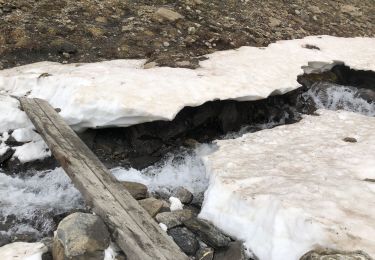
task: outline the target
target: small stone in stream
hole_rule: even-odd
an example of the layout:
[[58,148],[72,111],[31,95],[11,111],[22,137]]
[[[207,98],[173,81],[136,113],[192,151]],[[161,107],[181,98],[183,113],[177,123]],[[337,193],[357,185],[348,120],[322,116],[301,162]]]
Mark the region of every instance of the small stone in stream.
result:
[[157,199],[150,197],[152,198],[148,198],[138,201],[141,206],[153,217],[155,217],[157,213],[159,213],[164,204],[163,201]]
[[177,226],[182,225],[183,222],[188,220],[192,218],[193,217],[193,213],[189,210],[184,210],[186,209],[182,210],[179,210],[171,212],[165,212],[157,214],[156,217],[155,217],[158,222],[161,223],[165,224],[168,228],[169,229]]
[[161,7],[163,8],[159,8],[154,14],[154,19],[160,22],[167,21],[173,22],[184,18],[182,15],[172,10],[165,8]]
[[325,259],[334,260],[372,260],[372,258],[366,253],[362,251],[351,251],[353,252],[328,249],[315,249],[317,250],[312,250],[303,255],[300,259],[301,260],[327,260]]
[[190,204],[193,199],[193,195],[190,191],[183,187],[178,187],[173,193],[173,197],[175,197],[179,199],[183,204]]
[[241,241],[237,241],[235,242],[231,242],[228,247],[228,248],[215,252],[214,259],[215,260],[246,260],[247,258],[245,253],[245,249],[243,244]]
[[11,158],[15,152],[15,150],[14,150],[10,148],[6,150],[5,153],[4,152],[1,156],[0,154],[0,165]]
[[146,185],[140,183],[134,182],[123,181],[122,184],[125,188],[134,198],[138,200],[147,198],[148,194],[148,189]]
[[373,90],[367,89],[361,88],[363,89],[358,89],[358,91],[355,95],[355,97],[357,97],[361,98],[365,100],[369,103],[375,102],[375,91]]
[[195,255],[195,254],[199,248],[199,243],[195,236],[191,231],[184,227],[175,227],[177,228],[169,229],[168,233],[174,240],[179,247],[180,247],[183,252],[189,255]]
[[198,236],[202,241],[208,245],[209,245],[216,249],[217,248],[226,247],[231,241],[231,240],[228,236],[224,235],[221,231],[208,221],[206,220],[196,218],[192,218],[184,222],[185,226],[193,232],[198,235]]
[[352,143],[356,143],[357,141],[355,138],[351,137],[345,137],[343,140],[343,141]]
[[104,256],[104,250],[109,247],[110,236],[106,226],[100,217],[86,213],[73,213],[62,220],[59,224],[54,238],[53,249],[53,260],[79,259],[102,260]]
[[196,259],[199,260],[212,260],[214,256],[214,251],[213,249],[208,247],[204,247],[204,248],[199,249],[196,254]]

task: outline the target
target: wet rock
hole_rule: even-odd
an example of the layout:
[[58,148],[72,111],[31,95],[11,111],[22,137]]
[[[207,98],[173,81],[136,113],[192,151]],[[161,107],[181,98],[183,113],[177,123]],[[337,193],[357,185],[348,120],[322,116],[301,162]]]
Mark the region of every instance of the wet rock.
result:
[[182,225],[183,222],[188,220],[192,218],[193,217],[193,213],[189,210],[184,209],[182,210],[178,210],[171,212],[165,212],[157,214],[155,218],[160,223],[161,223],[165,224],[168,228],[169,229],[177,226]]
[[221,231],[208,221],[206,220],[196,218],[192,218],[184,222],[185,226],[193,232],[198,235],[198,236],[202,241],[208,245],[209,245],[216,249],[217,248],[226,247],[231,242],[230,238],[222,233]]
[[122,184],[125,188],[134,198],[138,200],[147,198],[148,194],[148,189],[146,185],[140,183],[134,182],[123,181]]
[[172,10],[162,7],[163,8],[159,8],[154,14],[154,19],[160,22],[167,21],[173,22],[184,18],[182,15]]
[[214,256],[214,250],[212,248],[208,247],[204,247],[204,248],[199,249],[196,254],[196,259],[201,260],[212,260]]
[[104,256],[104,250],[109,246],[110,236],[106,226],[100,217],[91,214],[83,213],[75,213],[70,215],[61,221],[57,229],[53,245],[53,260],[79,259],[102,260]]
[[179,247],[180,247],[183,252],[189,255],[195,255],[195,254],[199,248],[199,243],[194,234],[186,228],[184,227],[175,227],[177,228],[169,229],[168,233],[174,240]]
[[15,152],[16,151],[10,148],[8,148],[5,153],[4,152],[1,156],[0,154],[0,165],[3,164],[3,163],[11,158]]
[[204,198],[204,192],[200,192],[196,194],[195,194],[192,201],[191,200],[191,204],[197,207],[201,208],[202,206],[202,205]]
[[1,232],[0,233],[0,247],[2,247],[2,246],[7,244],[11,242],[11,239],[9,235],[5,233]]
[[212,259],[217,260],[246,260],[247,258],[245,253],[245,249],[242,242],[241,241],[237,241],[235,242],[231,242],[228,247],[229,248],[215,252],[214,258]]
[[308,252],[301,257],[300,260],[371,260],[372,258],[366,253],[362,251],[344,251],[329,249],[317,249]]
[[163,201],[153,198],[149,198],[145,199],[138,201],[141,206],[153,217],[155,217],[157,213],[159,213],[162,208],[164,204]]
[[175,197],[179,199],[183,204],[190,204],[193,199],[193,195],[190,191],[183,187],[178,187],[173,193],[173,197]]
[[366,89],[359,89],[355,96],[355,97],[359,97],[365,100],[370,103],[373,102],[375,103],[375,92],[374,90]]

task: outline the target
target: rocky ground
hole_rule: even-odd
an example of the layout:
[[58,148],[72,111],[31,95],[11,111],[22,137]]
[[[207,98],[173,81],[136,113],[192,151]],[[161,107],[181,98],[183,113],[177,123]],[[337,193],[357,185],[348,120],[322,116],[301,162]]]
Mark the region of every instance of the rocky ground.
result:
[[231,49],[245,45],[264,46],[277,40],[299,38],[309,35],[326,34],[345,37],[354,36],[375,36],[375,4],[374,0],[342,0],[332,1],[314,0],[310,1],[298,0],[285,1],[237,0],[213,0],[209,1],[197,0],[143,0],[139,1],[109,0],[102,1],[92,0],[0,0],[0,69],[45,60],[67,63],[74,62],[91,62],[109,59],[128,58],[146,58],[152,63],[148,66],[159,65],[186,67],[196,67],[201,56],[218,50]]

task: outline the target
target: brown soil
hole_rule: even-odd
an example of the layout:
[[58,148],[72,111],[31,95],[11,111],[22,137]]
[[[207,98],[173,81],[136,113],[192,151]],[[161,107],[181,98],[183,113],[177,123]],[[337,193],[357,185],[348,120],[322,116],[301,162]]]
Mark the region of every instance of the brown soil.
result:
[[[360,36],[375,37],[375,0],[338,0],[334,1],[312,0],[271,0],[267,1],[259,0],[146,0],[134,1],[112,0],[0,0],[0,69],[45,60],[67,63],[76,62],[89,62],[122,58],[145,58],[162,66],[196,67],[201,56],[218,50],[231,49],[246,45],[257,46],[265,46],[277,40],[299,38],[309,35],[326,34],[345,37]],[[183,17],[174,21],[162,19],[154,14],[162,6],[178,13]]]

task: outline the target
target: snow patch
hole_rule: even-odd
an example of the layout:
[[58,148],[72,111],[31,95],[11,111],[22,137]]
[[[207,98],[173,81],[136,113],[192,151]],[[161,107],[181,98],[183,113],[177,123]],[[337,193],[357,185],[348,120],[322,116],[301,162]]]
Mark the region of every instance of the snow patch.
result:
[[14,242],[16,243],[9,244],[2,247],[0,247],[0,255],[2,260],[13,260],[17,259],[24,260],[42,260],[42,255],[48,251],[48,249],[44,244],[40,242],[36,243]]
[[[318,110],[319,116],[305,116],[303,120],[295,124],[282,126],[244,135],[236,139],[217,141],[218,150],[204,158],[210,180],[200,217],[211,221],[224,231],[245,242],[246,246],[262,260],[297,259],[310,250],[317,246],[348,250],[363,250],[375,257],[375,228],[374,224],[375,210],[373,199],[375,195],[375,184],[365,179],[375,179],[375,140],[372,133],[375,128],[375,118],[342,111]],[[344,137],[354,137],[357,142],[352,143],[343,141]]]
[[[276,42],[265,48],[249,47],[242,47],[236,50],[222,51],[207,55],[207,60],[199,62],[201,67],[195,70],[179,68],[157,67],[149,69],[143,69],[144,60],[118,60],[87,64],[69,64],[65,65],[49,62],[43,62],[0,71],[0,94],[7,95],[0,100],[1,111],[8,111],[0,116],[0,132],[28,126],[24,113],[20,111],[16,100],[8,95],[36,97],[46,99],[56,108],[61,108],[61,114],[69,124],[77,130],[88,128],[115,126],[127,126],[155,120],[172,120],[184,106],[197,106],[211,100],[233,99],[241,101],[263,99],[270,95],[286,93],[299,87],[296,78],[305,71],[310,72],[324,71],[339,63],[344,63],[353,69],[375,71],[375,55],[375,38],[340,38],[328,36],[311,36],[303,39]],[[319,51],[303,48],[307,44],[317,46]]]
[[40,160],[45,158],[51,156],[51,153],[48,147],[43,140],[39,140],[41,141],[35,141],[23,144],[22,146],[16,147],[15,148],[15,152],[13,156],[19,159],[21,163],[24,163],[36,160]]
[[183,209],[183,205],[181,201],[177,198],[175,197],[171,197],[169,198],[170,206],[170,210],[172,211],[181,210]]

